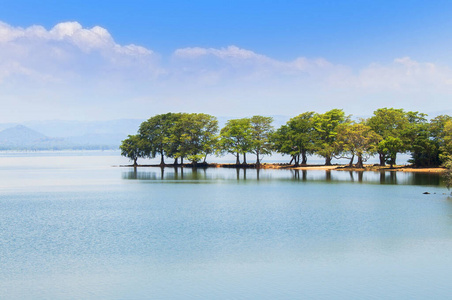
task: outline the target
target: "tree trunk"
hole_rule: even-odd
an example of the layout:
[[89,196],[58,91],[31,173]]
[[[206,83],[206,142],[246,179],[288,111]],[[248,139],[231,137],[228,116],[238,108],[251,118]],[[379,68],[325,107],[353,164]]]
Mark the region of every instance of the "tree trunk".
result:
[[204,157],[203,164],[205,164],[206,163],[207,153]]
[[293,159],[294,157],[294,167],[298,167],[299,165],[299,155],[294,155]]
[[386,161],[385,157],[386,158],[384,154],[383,153],[379,153],[379,156],[380,166],[384,166],[386,165]]
[[352,167],[353,165],[354,158],[354,154],[353,153],[351,159],[349,163],[349,167]]
[[137,158],[134,158],[134,162],[133,166],[136,167],[137,165]]
[[178,163],[178,157],[176,157],[174,163],[174,165],[177,165]]
[[332,159],[331,156],[326,156],[325,159],[325,165],[327,166],[331,166],[332,165],[331,162]]
[[290,161],[289,164],[290,166],[294,160],[294,156],[293,155]]
[[307,157],[306,152],[304,149],[301,154],[302,154],[302,163],[303,165],[307,164]]
[[247,164],[246,159],[246,153],[243,153],[243,165],[246,165]]
[[362,155],[360,154],[358,154],[358,160],[356,166],[356,168],[363,168],[363,162]]
[[240,163],[239,157],[239,153],[237,151],[236,156],[236,165],[239,165]]
[[256,165],[259,166],[260,165],[259,152],[258,150],[256,153],[257,158],[256,161]]
[[164,166],[162,165],[166,164],[164,162],[164,155],[162,150],[161,155],[161,160],[160,165]]
[[181,160],[181,165],[182,167],[184,163],[183,160],[184,159],[182,155]]
[[389,156],[389,158],[390,168],[394,168],[393,167],[396,163],[396,154],[394,155]]

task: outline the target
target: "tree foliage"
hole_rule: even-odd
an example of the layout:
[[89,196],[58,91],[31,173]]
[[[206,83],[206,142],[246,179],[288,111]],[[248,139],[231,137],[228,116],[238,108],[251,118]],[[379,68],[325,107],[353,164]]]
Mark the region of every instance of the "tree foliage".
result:
[[[368,119],[367,124],[369,126],[378,134],[383,138],[378,145],[377,151],[379,155],[380,165],[384,166],[388,160],[395,164],[397,153],[406,151],[406,143],[403,142],[402,137],[405,130],[409,123],[409,120],[407,115],[403,109],[385,108],[374,110],[374,115]],[[394,147],[398,146],[398,148]]]
[[141,157],[145,156],[144,149],[144,140],[138,135],[129,135],[127,139],[123,140],[121,146],[120,144],[121,155],[126,157],[133,161],[134,162],[134,166],[137,166],[137,159]]
[[162,114],[152,117],[140,125],[139,132],[140,137],[145,141],[144,149],[143,150],[146,156],[150,158],[154,158],[158,155],[162,156],[161,157],[161,164],[164,164],[164,154],[171,155],[172,146],[168,139],[172,135],[172,130],[177,123],[181,116],[180,114],[176,113],[168,113],[166,114]]
[[221,130],[220,133],[220,141],[219,139],[220,152],[224,152],[232,154],[236,157],[236,164],[240,164],[240,159],[239,157],[242,153],[244,160],[243,164],[246,164],[246,153],[251,150],[252,142],[252,137],[251,120],[248,118],[243,118],[241,119],[235,119],[229,120]]
[[216,141],[216,135],[218,131],[218,122],[216,118],[207,114],[197,113],[191,114],[183,114],[180,120],[181,133],[179,147],[179,155],[186,158],[195,164],[202,159],[205,161],[206,156],[214,152]]
[[341,109],[333,109],[322,114],[311,112],[306,112],[292,118],[274,132],[272,124],[273,118],[256,115],[250,118],[229,119],[218,135],[218,120],[213,116],[201,113],[169,113],[156,115],[143,122],[140,126],[137,135],[129,136],[120,144],[121,154],[133,160],[135,165],[139,157],[148,158],[161,157],[161,165],[165,164],[164,157],[176,159],[174,164],[183,163],[184,159],[191,161],[194,165],[201,161],[206,162],[207,155],[231,153],[236,157],[236,163],[240,165],[240,156],[246,166],[246,154],[256,154],[256,166],[259,166],[264,155],[271,155],[272,151],[290,156],[295,165],[306,164],[308,156],[313,154],[325,157],[325,165],[330,165],[332,158],[348,158],[352,166],[355,157],[359,158],[356,167],[361,167],[368,158],[378,153],[381,165],[388,163],[393,167],[396,163],[397,153],[411,152],[411,162],[416,166],[438,166],[452,158],[452,117],[444,115],[436,117],[428,122],[425,114],[411,111],[406,112],[402,109],[382,108],[376,110],[370,119],[357,123],[350,120]]
[[314,153],[313,132],[313,120],[314,112],[306,112],[288,120],[287,124],[282,126],[272,135],[271,139],[275,151],[282,154],[286,154],[291,156],[291,161],[294,161],[295,166],[299,166],[301,156],[303,165],[307,163],[307,155]]
[[382,137],[374,132],[371,127],[361,123],[355,123],[351,124],[340,124],[337,129],[338,133],[336,139],[336,147],[340,152],[349,154],[350,164],[351,167],[355,156],[358,158],[356,166],[358,168],[363,168],[363,163],[369,158],[377,152],[377,146]]
[[337,152],[336,143],[335,143],[338,131],[337,130],[339,125],[349,123],[349,117],[340,109],[333,109],[323,114],[318,114],[314,115],[313,120],[313,125],[314,131],[313,135],[314,141],[314,149],[317,154],[325,158],[325,165],[331,165],[331,161],[333,157]]
[[452,185],[452,159],[448,159],[443,165],[446,169],[446,170],[443,176],[444,176],[444,178],[447,189],[451,189],[450,188]]
[[443,161],[447,161],[451,159],[452,159],[452,120],[448,120],[444,125],[443,139],[443,143],[440,147],[441,152],[440,156],[442,160]]
[[271,134],[273,133],[273,125],[272,127],[273,118],[256,115],[250,118],[251,132],[251,142],[250,149],[252,154],[253,152],[256,156],[256,165],[259,165],[261,160],[261,155],[266,155],[271,154],[272,148],[270,141]]

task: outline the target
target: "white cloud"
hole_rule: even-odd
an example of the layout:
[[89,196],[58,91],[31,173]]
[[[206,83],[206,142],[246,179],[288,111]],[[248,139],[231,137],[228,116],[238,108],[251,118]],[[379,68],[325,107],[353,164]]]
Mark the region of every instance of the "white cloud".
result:
[[204,56],[213,56],[221,59],[225,59],[229,60],[233,59],[246,60],[254,60],[268,62],[272,60],[267,57],[256,53],[252,51],[240,48],[236,46],[229,46],[226,48],[217,49],[213,48],[202,48],[198,47],[178,49],[175,51],[174,55],[178,57],[187,58],[198,58]]
[[310,59],[301,56],[293,61],[282,61],[245,49],[240,48],[236,46],[229,46],[221,49],[209,48],[202,48],[198,47],[178,49],[173,53],[173,59],[175,72],[186,74],[190,74],[194,79],[198,78],[202,82],[212,83],[213,82],[220,83],[224,80],[238,80],[259,81],[276,77],[286,77],[292,80],[298,80],[300,76],[305,80],[328,80],[330,73],[337,69],[343,69],[343,67],[335,65],[322,58]]
[[[35,118],[35,111],[48,114],[45,118],[59,118],[68,111],[77,112],[78,116],[68,116],[68,118],[87,118],[91,111],[102,112],[102,117],[147,117],[151,114],[170,110],[203,111],[207,113],[237,115],[239,110],[241,114],[284,114],[291,115],[308,110],[322,111],[336,107],[343,108],[354,114],[364,111],[369,114],[375,107],[394,106],[426,111],[449,109],[452,92],[452,72],[449,67],[405,57],[397,58],[389,62],[374,62],[365,67],[358,69],[332,62],[324,58],[298,57],[292,60],[285,61],[232,45],[222,48],[209,48],[193,47],[174,50],[168,63],[161,63],[158,53],[139,45],[120,45],[106,29],[101,27],[85,28],[77,22],[63,22],[49,29],[36,25],[27,28],[15,27],[0,22],[0,92],[9,103],[1,103],[6,111],[19,111],[23,116],[28,108],[30,118]],[[0,119],[15,117],[0,111]]]
[[415,90],[449,89],[452,78],[452,72],[449,67],[440,66],[427,62],[419,62],[407,57],[395,58],[392,63],[384,64],[373,63],[359,72],[358,78],[358,83],[361,88],[382,89],[391,89],[408,91]]
[[5,43],[20,37],[24,35],[24,31],[20,28],[15,28],[5,23],[1,22],[0,23],[0,43]]
[[181,68],[192,74],[197,73],[202,77],[208,69],[210,74],[215,74],[217,80],[227,79],[233,73],[240,78],[261,73],[253,78],[260,80],[264,77],[270,77],[288,76],[293,80],[303,80],[306,84],[311,80],[323,82],[329,88],[341,86],[345,87],[363,89],[370,88],[373,92],[377,89],[385,90],[398,89],[422,89],[428,85],[443,88],[448,87],[452,81],[452,72],[448,67],[436,65],[432,63],[416,61],[408,57],[396,58],[393,62],[386,64],[372,63],[360,70],[353,71],[351,67],[333,63],[323,58],[310,59],[305,57],[299,57],[292,61],[281,61],[244,49],[233,46],[219,49],[194,47],[175,50],[173,54],[179,64],[185,68]]
[[[150,76],[161,71],[155,68],[157,56],[151,50],[135,45],[121,45],[116,43],[108,31],[102,27],[84,28],[77,22],[65,22],[55,25],[52,29],[48,30],[41,26],[34,25],[27,28],[15,27],[0,22],[0,65],[3,69],[0,73],[0,80],[5,80],[11,76],[27,76],[31,79],[55,78],[63,82],[68,74],[72,74],[70,78],[74,76],[82,77],[95,75],[106,70],[120,72],[132,68],[143,70]],[[135,73],[134,69],[129,75]]]

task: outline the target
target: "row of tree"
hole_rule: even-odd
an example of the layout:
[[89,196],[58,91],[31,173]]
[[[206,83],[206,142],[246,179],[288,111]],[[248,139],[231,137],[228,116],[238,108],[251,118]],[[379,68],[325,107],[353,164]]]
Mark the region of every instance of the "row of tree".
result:
[[256,155],[256,165],[259,166],[264,155],[270,155],[275,152],[291,156],[290,164],[296,165],[306,164],[309,155],[316,155],[324,157],[326,166],[331,164],[333,158],[349,158],[351,167],[357,157],[356,167],[363,167],[363,163],[372,156],[378,155],[381,166],[389,163],[392,167],[396,162],[397,153],[411,153],[411,162],[417,166],[439,166],[452,156],[452,116],[442,115],[428,121],[426,114],[391,108],[382,108],[376,110],[370,118],[352,121],[341,109],[333,109],[324,113],[306,112],[290,119],[286,124],[275,130],[272,125],[273,118],[261,116],[229,120],[220,131],[217,119],[213,116],[201,113],[170,113],[157,115],[142,123],[136,135],[130,135],[120,146],[121,154],[133,160],[136,166],[139,157],[148,158],[161,157],[161,165],[165,164],[164,157],[175,159],[173,164],[183,163],[185,158],[195,165],[199,162],[206,162],[206,157],[211,154],[220,155],[227,153],[233,154],[236,158],[236,164],[246,163],[246,154],[251,153]]

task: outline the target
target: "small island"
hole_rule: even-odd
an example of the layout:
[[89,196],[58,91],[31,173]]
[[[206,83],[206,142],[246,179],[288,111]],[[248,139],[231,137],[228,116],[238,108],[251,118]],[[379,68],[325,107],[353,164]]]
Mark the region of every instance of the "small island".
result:
[[[441,115],[427,121],[427,114],[392,108],[382,108],[376,110],[370,118],[354,120],[341,109],[333,109],[324,113],[306,112],[292,118],[285,124],[274,130],[272,117],[268,117],[256,115],[248,118],[232,119],[227,121],[220,131],[217,117],[202,113],[169,113],[156,115],[141,123],[136,135],[129,135],[120,146],[121,154],[133,161],[133,166],[138,167],[138,158],[153,158],[160,157],[160,164],[143,166],[176,167],[272,168],[315,169],[358,171],[443,172],[451,166],[452,148],[452,116]],[[231,153],[236,159],[236,164],[207,163],[206,158],[213,155],[220,156]],[[263,163],[262,158],[277,153],[290,157],[288,164]],[[395,163],[399,153],[407,153],[411,154],[410,165],[400,166]],[[325,158],[324,166],[307,164],[309,155],[315,155]],[[333,165],[333,159],[349,159],[348,165]],[[365,164],[372,156],[377,156],[380,163],[372,165]],[[247,154],[253,154],[257,160],[251,164],[247,162]],[[165,163],[165,158],[174,160],[172,164]],[[184,158],[190,162],[184,164]]]

